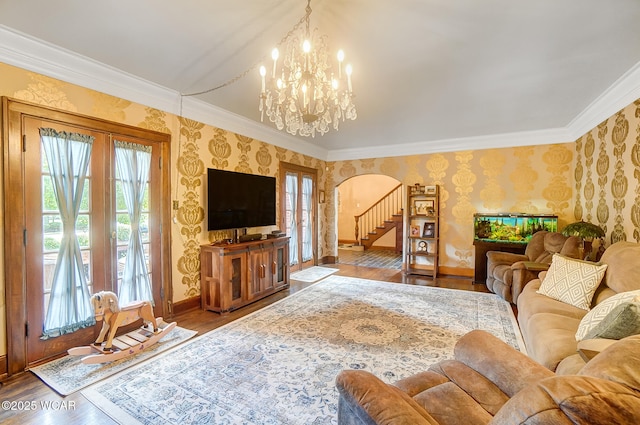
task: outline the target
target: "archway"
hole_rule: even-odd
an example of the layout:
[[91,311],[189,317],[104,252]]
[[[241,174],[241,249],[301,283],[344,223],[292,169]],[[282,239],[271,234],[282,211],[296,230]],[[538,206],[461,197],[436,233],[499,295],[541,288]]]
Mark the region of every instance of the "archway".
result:
[[370,174],[351,177],[339,184],[336,188],[337,214],[338,255],[340,263],[356,262],[360,265],[387,268],[400,268],[402,260],[402,213],[404,200],[401,182],[392,177],[379,174]]

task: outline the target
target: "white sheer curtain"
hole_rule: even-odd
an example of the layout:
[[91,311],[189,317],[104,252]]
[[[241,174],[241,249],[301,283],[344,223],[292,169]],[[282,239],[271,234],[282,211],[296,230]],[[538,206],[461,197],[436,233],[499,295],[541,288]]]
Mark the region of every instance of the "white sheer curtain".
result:
[[294,265],[298,263],[298,246],[297,223],[297,207],[298,179],[296,174],[286,174],[286,187],[287,201],[290,213],[288,219],[287,227],[289,228],[290,236],[289,264]]
[[63,233],[52,282],[51,294],[44,323],[42,339],[63,335],[95,324],[94,314],[90,302],[90,298],[81,252],[76,233],[76,223],[80,207],[89,164],[94,137],[76,133],[59,132],[49,128],[40,128],[40,135],[62,224]]
[[303,176],[302,181],[302,198],[303,212],[302,210],[303,217],[302,224],[303,222],[302,231],[302,262],[310,261],[313,257],[312,230],[311,219],[312,221],[312,205],[313,183],[313,179],[307,176]]
[[122,183],[124,197],[130,221],[131,230],[122,280],[119,290],[119,300],[121,304],[137,301],[149,301],[153,303],[151,284],[148,273],[140,230],[140,220],[143,200],[150,170],[151,152],[151,147],[133,143],[119,141],[115,141],[115,148],[117,177]]

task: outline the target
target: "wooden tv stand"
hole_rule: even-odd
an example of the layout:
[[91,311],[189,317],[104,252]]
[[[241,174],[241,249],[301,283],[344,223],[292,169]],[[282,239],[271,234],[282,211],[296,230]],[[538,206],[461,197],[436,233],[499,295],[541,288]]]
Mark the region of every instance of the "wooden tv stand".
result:
[[251,303],[279,291],[289,287],[289,237],[280,237],[239,243],[206,245],[201,245],[201,309],[222,313],[226,313]]

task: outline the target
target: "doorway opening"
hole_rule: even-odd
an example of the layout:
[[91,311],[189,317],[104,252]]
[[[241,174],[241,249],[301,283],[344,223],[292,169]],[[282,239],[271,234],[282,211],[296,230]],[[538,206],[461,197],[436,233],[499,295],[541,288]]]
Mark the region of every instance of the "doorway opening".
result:
[[404,201],[402,183],[391,177],[383,175],[372,174],[352,177],[337,186],[338,254],[339,263],[367,267],[394,269],[400,270],[402,266],[403,217]]

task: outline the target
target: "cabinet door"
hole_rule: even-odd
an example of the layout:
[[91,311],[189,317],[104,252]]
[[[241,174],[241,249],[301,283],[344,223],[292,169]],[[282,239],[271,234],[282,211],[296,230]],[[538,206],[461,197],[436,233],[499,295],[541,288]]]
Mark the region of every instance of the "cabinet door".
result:
[[242,305],[243,299],[242,295],[245,282],[247,278],[246,273],[246,255],[242,253],[230,255],[225,257],[224,262],[224,271],[220,280],[228,279],[228,284],[222,281],[220,287],[220,307],[223,312]]
[[288,284],[287,273],[287,266],[288,268],[287,259],[289,258],[288,243],[283,245],[277,245],[274,247],[272,263],[271,262],[272,267],[271,271],[273,276],[273,280],[275,288],[279,288]]
[[273,251],[270,249],[261,249],[259,250],[251,251],[249,255],[250,270],[249,271],[250,280],[248,283],[247,300],[251,300],[257,298],[262,294],[273,289],[272,259],[273,255]]

